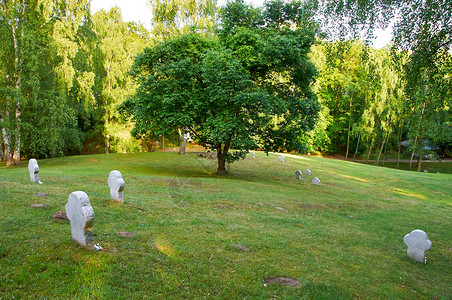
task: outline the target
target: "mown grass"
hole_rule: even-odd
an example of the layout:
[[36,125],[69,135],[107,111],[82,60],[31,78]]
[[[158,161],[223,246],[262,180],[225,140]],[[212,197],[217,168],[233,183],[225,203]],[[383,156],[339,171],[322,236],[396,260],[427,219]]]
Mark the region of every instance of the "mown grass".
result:
[[[41,185],[29,182],[26,162],[20,167],[0,167],[0,298],[31,298],[116,299],[161,298],[265,299],[272,298],[295,299],[339,299],[362,298],[447,299],[452,297],[452,174],[418,173],[321,158],[287,155],[285,163],[280,163],[275,154],[257,153],[256,159],[248,159],[232,164],[228,178],[215,176],[215,161],[203,159],[192,153],[182,156],[172,153],[141,153],[79,156],[39,160]],[[84,250],[71,240],[69,222],[52,220],[51,215],[64,208],[70,193],[80,189],[88,194],[95,213],[94,238],[105,250],[100,252]],[[427,252],[428,262],[425,266],[407,258],[403,236],[415,229],[425,230],[434,246]],[[107,180],[109,171],[120,170],[126,183],[124,205],[110,201]],[[300,280],[300,287],[290,287],[279,284],[264,285],[264,280],[273,277],[285,277]],[[313,175],[296,181],[294,171],[311,168]],[[320,177],[321,186],[313,186],[310,181],[314,175]],[[133,232],[135,237],[117,236],[118,231]],[[46,208],[30,208],[33,203],[44,203]],[[46,198],[36,196],[37,192],[48,193]]]

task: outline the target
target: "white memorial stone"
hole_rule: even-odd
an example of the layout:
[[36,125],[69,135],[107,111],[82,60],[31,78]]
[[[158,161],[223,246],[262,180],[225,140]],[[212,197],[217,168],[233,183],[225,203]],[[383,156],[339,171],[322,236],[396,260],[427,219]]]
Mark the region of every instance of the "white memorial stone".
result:
[[70,220],[72,240],[87,248],[93,248],[94,241],[92,232],[94,220],[94,212],[88,197],[86,193],[81,191],[72,192],[69,196],[68,201],[65,207],[66,211],[67,218]]
[[315,177],[312,179],[312,183],[315,185],[320,185],[320,179],[317,177]]
[[255,151],[251,152],[253,160],[255,157],[255,152],[253,152]]
[[302,179],[301,176],[302,176],[302,172],[299,170],[298,169],[295,173],[297,179]]
[[110,188],[110,192],[111,200],[112,200],[124,203],[124,197],[123,192],[125,185],[125,183],[120,172],[116,170],[110,172],[108,180],[108,184]]
[[303,172],[307,175],[311,175],[311,170],[309,169],[307,169]]
[[285,157],[283,156],[279,156],[278,159],[282,162],[286,161],[285,160]]
[[406,235],[403,239],[404,243],[408,246],[407,255],[411,258],[417,261],[422,263],[426,263],[426,259],[425,252],[431,248],[432,242],[428,239],[427,235],[424,231],[417,229]]
[[32,181],[30,182],[41,183],[39,179],[39,167],[36,159],[30,159],[29,162],[28,167],[30,175],[30,179]]

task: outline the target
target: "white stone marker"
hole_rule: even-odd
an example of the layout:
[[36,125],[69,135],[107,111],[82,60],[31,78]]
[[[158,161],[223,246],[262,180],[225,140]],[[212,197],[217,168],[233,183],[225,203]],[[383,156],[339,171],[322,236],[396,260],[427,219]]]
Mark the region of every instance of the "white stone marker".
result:
[[307,169],[303,172],[307,175],[311,175],[311,170],[309,169]]
[[281,155],[281,156],[278,157],[278,159],[282,162],[283,162],[285,161],[285,157]]
[[320,185],[320,179],[317,177],[315,177],[312,179],[312,183],[315,185]]
[[30,159],[29,162],[28,167],[30,175],[30,178],[31,182],[39,183],[43,183],[39,180],[39,167],[36,159]]
[[417,229],[406,235],[403,239],[404,243],[408,246],[407,255],[411,258],[417,261],[422,263],[426,263],[426,259],[425,252],[431,248],[432,242],[428,239],[427,235],[424,231]]
[[66,206],[65,206],[67,218],[70,219],[72,240],[87,248],[93,248],[94,242],[92,228],[93,230],[94,216],[94,212],[89,200],[88,196],[85,192],[81,191],[75,191],[70,194]]
[[124,197],[123,192],[125,185],[125,183],[120,172],[116,170],[110,172],[108,180],[108,184],[110,188],[110,192],[111,200],[112,200],[124,203]]
[[253,152],[255,151],[251,152],[253,160],[255,157],[255,152]]
[[298,170],[295,172],[296,178],[301,180],[302,178],[301,179],[302,173],[300,170]]

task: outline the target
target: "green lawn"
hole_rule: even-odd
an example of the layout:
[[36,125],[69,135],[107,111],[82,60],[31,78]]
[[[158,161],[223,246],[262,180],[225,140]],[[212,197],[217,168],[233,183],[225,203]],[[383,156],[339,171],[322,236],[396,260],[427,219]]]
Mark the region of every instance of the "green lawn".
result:
[[[41,185],[30,182],[26,162],[20,167],[6,167],[0,164],[0,299],[21,298],[168,299],[195,298],[240,299],[346,299],[355,298],[452,299],[452,174],[419,173],[315,157],[287,155],[285,163],[279,162],[276,154],[256,153],[256,159],[249,158],[231,165],[230,176],[224,178],[215,176],[216,162],[200,158],[192,152],[185,156],[164,152],[158,153],[94,155],[39,160]],[[94,238],[105,250],[97,252],[83,249],[71,240],[69,222],[52,220],[51,215],[63,210],[69,194],[78,190],[86,191],[95,211]],[[403,236],[415,229],[425,230],[434,245],[427,253],[428,264],[417,263],[407,257]],[[121,172],[126,183],[124,204],[109,201],[108,173],[115,168]],[[274,277],[285,277],[298,280],[301,286],[291,287],[280,284],[264,284],[264,280]],[[294,171],[310,168],[314,176],[303,175],[303,180],[296,180]],[[133,232],[135,237],[117,236],[118,231]],[[311,185],[312,176],[320,177],[321,186]],[[31,208],[34,203],[46,204],[46,208]],[[46,198],[36,196],[37,192],[48,193]]]

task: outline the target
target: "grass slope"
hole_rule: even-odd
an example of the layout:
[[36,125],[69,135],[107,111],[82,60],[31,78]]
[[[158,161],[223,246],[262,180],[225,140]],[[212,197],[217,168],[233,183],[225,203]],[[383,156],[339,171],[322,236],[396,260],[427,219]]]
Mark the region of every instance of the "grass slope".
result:
[[[280,163],[275,154],[257,153],[256,158],[233,163],[229,177],[221,178],[212,174],[216,169],[215,161],[201,159],[192,153],[182,157],[174,153],[143,153],[80,156],[39,160],[41,185],[30,182],[26,164],[15,168],[0,166],[0,298],[92,298],[96,299],[181,298],[242,298],[333,299],[364,298],[447,299],[452,297],[452,174],[416,173],[319,158],[287,155],[285,163]],[[69,221],[55,221],[50,217],[57,211],[63,211],[69,194],[78,189],[88,194],[95,213],[94,238],[105,250],[97,252],[83,249],[71,241]],[[434,246],[427,252],[428,262],[425,266],[407,258],[403,236],[415,229],[425,230]],[[107,180],[109,171],[120,170],[126,183],[124,205],[110,201]],[[300,280],[300,287],[290,287],[279,284],[264,284],[264,279],[284,277]],[[296,181],[294,171],[310,168],[314,175]],[[118,231],[134,232],[135,238],[116,235]],[[321,186],[311,185],[312,176],[320,177]],[[47,208],[30,208],[33,203],[43,203]],[[46,198],[36,196],[37,192],[48,193]]]

